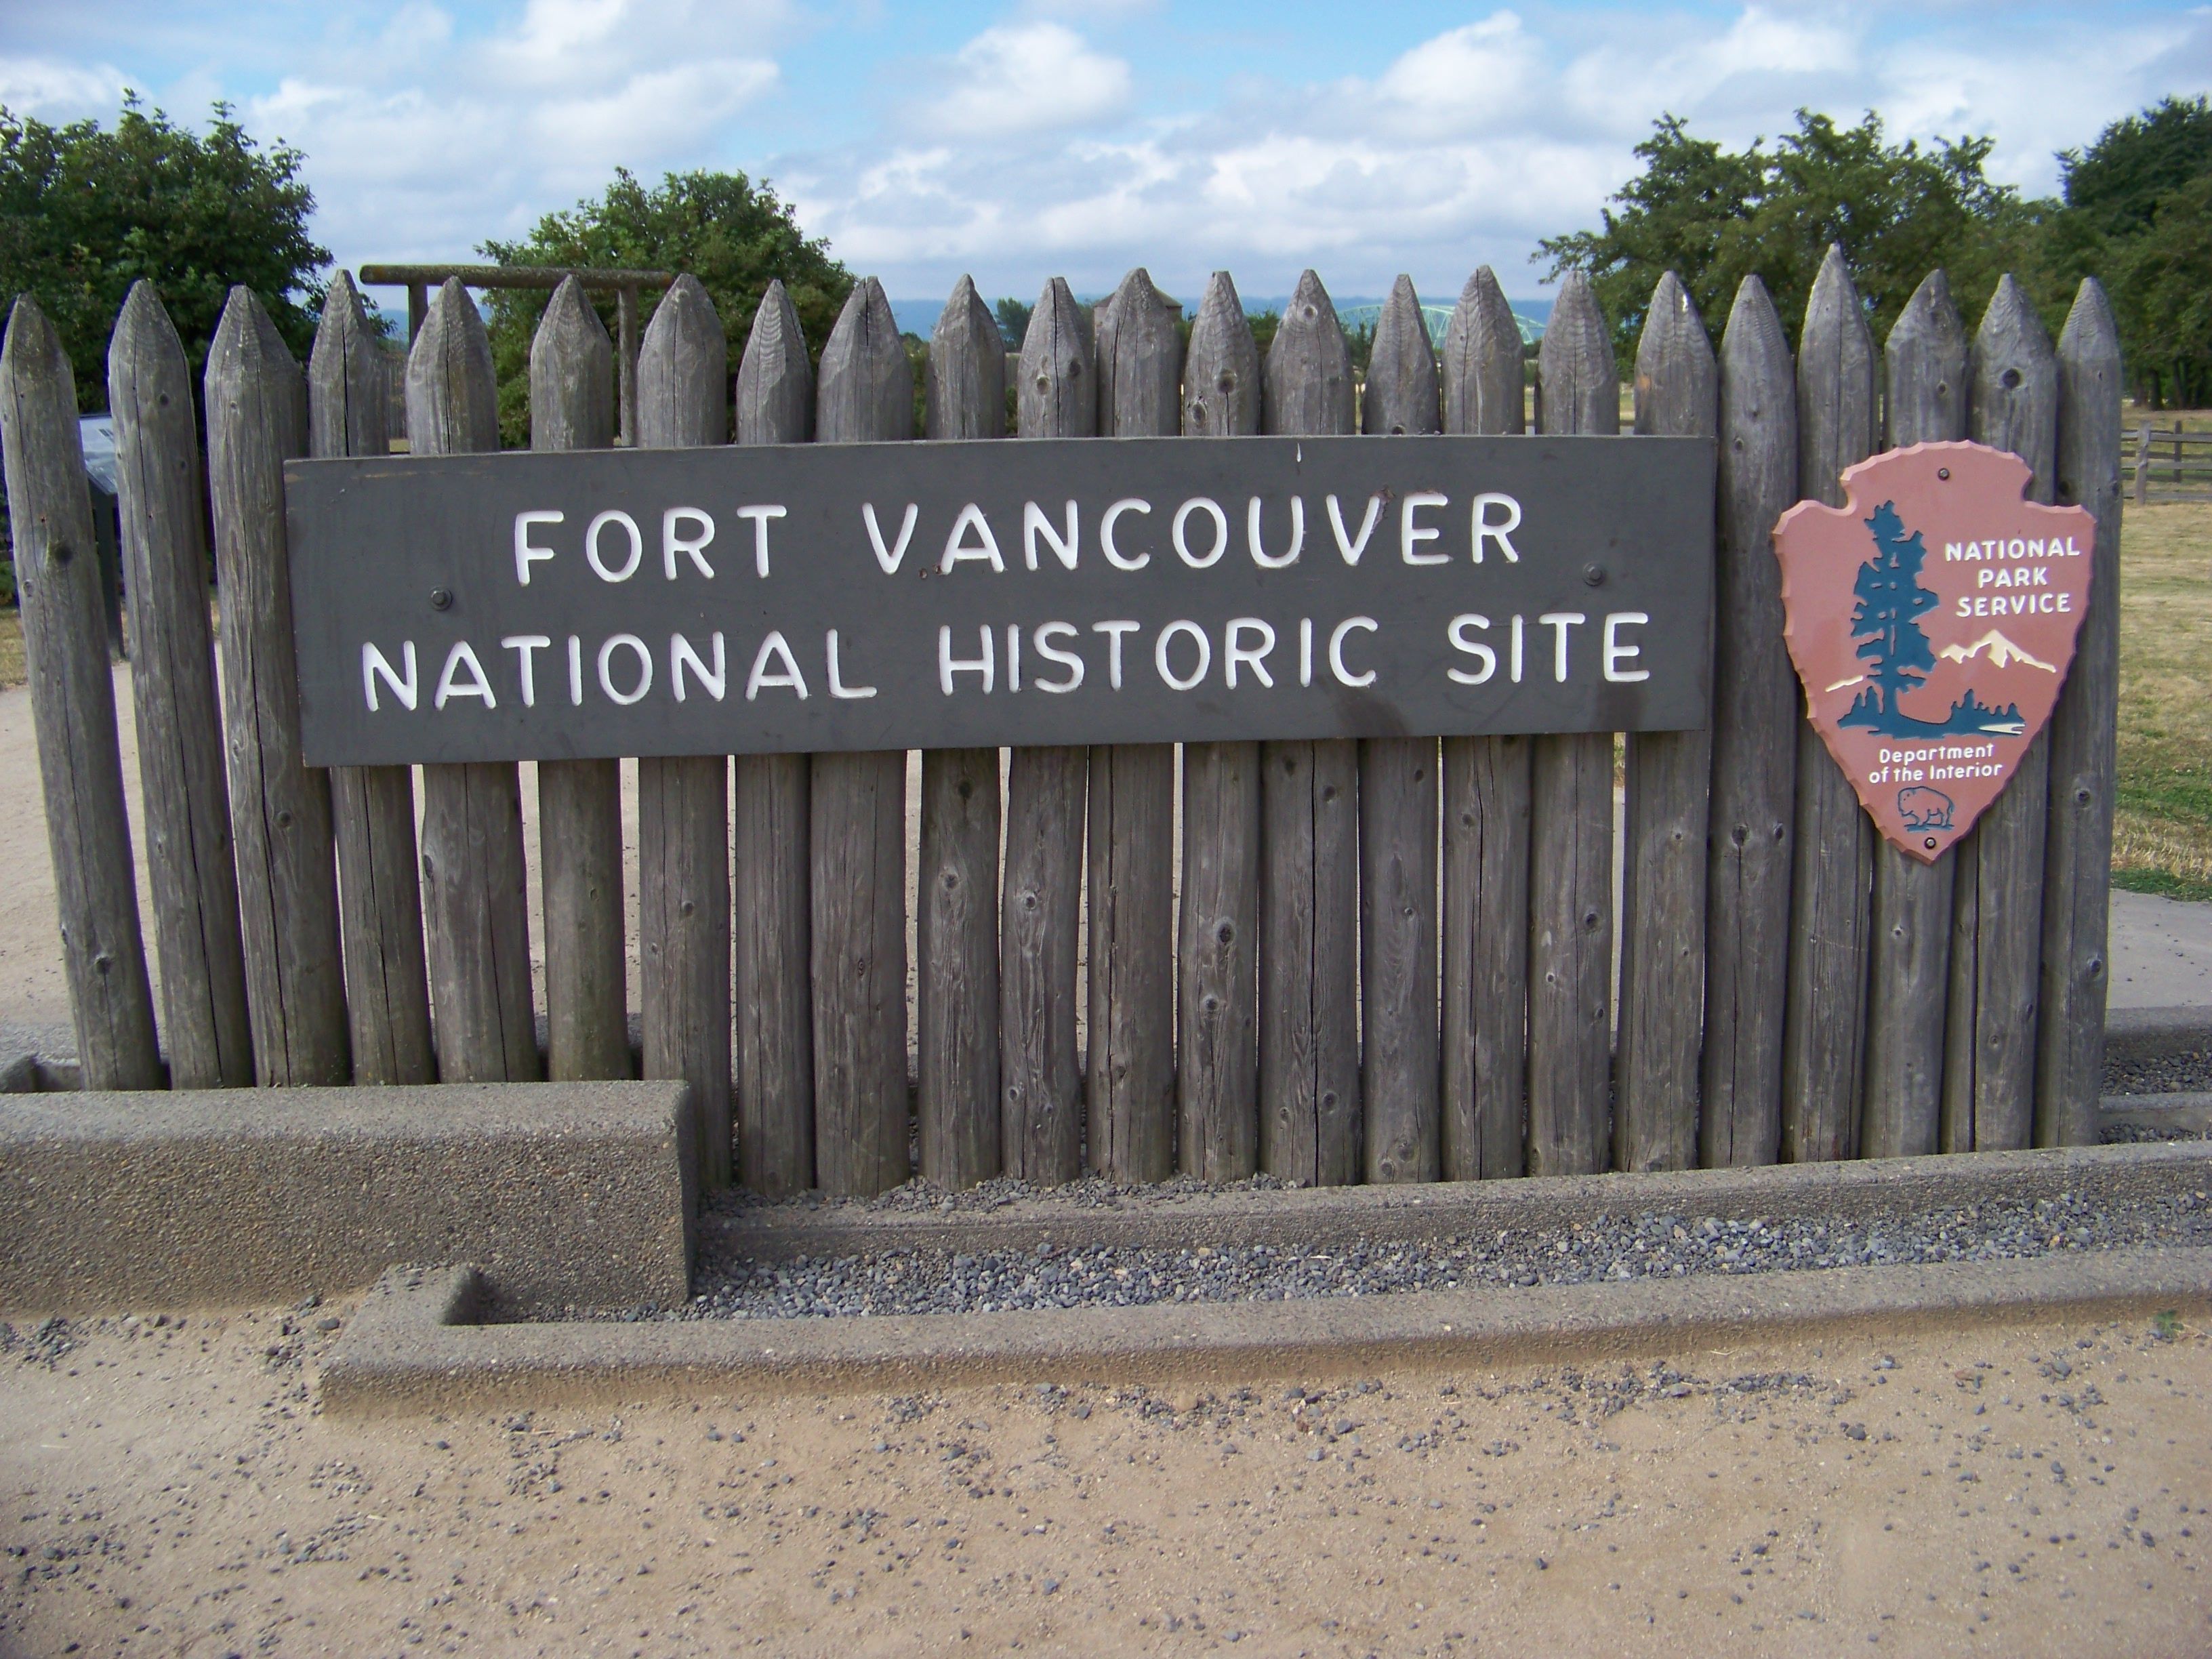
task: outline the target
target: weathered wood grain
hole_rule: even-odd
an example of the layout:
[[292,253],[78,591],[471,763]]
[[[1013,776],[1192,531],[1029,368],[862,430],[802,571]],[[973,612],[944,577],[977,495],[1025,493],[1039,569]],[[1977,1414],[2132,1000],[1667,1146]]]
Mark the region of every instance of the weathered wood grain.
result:
[[162,1069],[137,902],[134,863],[126,817],[106,625],[71,369],[61,341],[33,299],[16,300],[0,350],[0,430],[28,690],[39,752],[64,961],[84,1084],[89,1089],[150,1089],[162,1085]]
[[[1439,754],[1434,738],[1393,738],[1363,740],[1358,752],[1362,1031],[1364,1169],[1369,1182],[1436,1180],[1441,1169],[1437,927]],[[1413,284],[1401,274],[1378,319],[1361,404],[1362,431],[1372,435],[1427,434],[1442,430],[1437,360]]]
[[[735,765],[735,1073],[740,1182],[771,1197],[804,1190],[814,1185],[815,1139],[810,928],[809,762],[804,755],[738,756]],[[812,435],[814,377],[795,307],[780,280],[772,280],[757,310],[736,379],[736,441],[741,445],[804,442]]]
[[[1605,1168],[1608,1154],[1612,957],[1613,738],[1607,732],[1539,736],[1531,744],[1531,866],[1529,905],[1528,1167],[1532,1175],[1588,1174]],[[1616,434],[1619,424],[1619,384],[1607,326],[1585,274],[1570,271],[1562,283],[1540,352],[1537,406],[1539,428],[1547,434]]]
[[2103,289],[2092,278],[2082,283],[2058,342],[2057,501],[2087,507],[2097,519],[2090,593],[2073,662],[2049,728],[2049,793],[2033,1137],[2037,1146],[2095,1145],[2104,1061],[2110,859],[2115,781],[2121,503],[2123,362],[2118,331]]
[[1425,434],[1443,431],[1437,356],[1414,286],[1409,276],[1400,274],[1377,319],[1361,403],[1361,431],[1370,435]]
[[[997,896],[1000,808],[999,755],[994,748],[923,751],[917,932],[918,1110],[921,1173],[941,1185],[962,1188],[996,1176],[1001,1168]],[[969,278],[960,278],[932,336],[926,398],[926,434],[931,440],[997,438],[1005,435],[1004,335]]]
[[[543,1074],[535,1034],[528,940],[527,893],[518,769],[512,763],[475,763],[424,766],[422,836],[422,900],[440,1079],[447,1082],[535,1081]],[[495,381],[489,343],[480,314],[459,280],[450,278],[437,294],[408,357],[407,399],[410,446],[416,454],[448,454],[495,450],[499,441]]]
[[[1680,1170],[1698,1164],[1703,1000],[1689,991],[1705,981],[1711,746],[1710,730],[1630,733],[1626,739],[1623,897],[1613,1161],[1621,1170]],[[1670,270],[1660,279],[1650,301],[1635,363],[1634,429],[1639,435],[1712,436],[1718,429],[1718,368],[1702,318],[1679,278]]]
[[[1882,838],[1875,843],[1861,1156],[1873,1158],[1933,1153],[1938,1146],[1955,860],[1949,849],[1929,866],[1910,858]],[[1923,280],[1886,341],[1886,448],[1961,439],[1966,434],[1968,399],[1966,337],[1943,272],[1937,270]]]
[[108,350],[108,406],[112,414],[121,548],[131,618],[132,678],[155,945],[161,967],[162,1022],[173,1087],[247,1086],[255,1074],[209,608],[209,568],[196,406],[184,347],[151,283],[142,279],[130,289]]
[[[392,767],[336,767],[330,771],[349,1037],[356,1083],[420,1084],[435,1080],[411,769]],[[391,433],[392,369],[379,337],[369,328],[358,292],[342,273],[327,295],[309,363],[307,393],[308,453],[317,459],[388,454]]]
[[[1000,926],[1000,1049],[1002,1165],[1005,1174],[1037,1183],[1066,1182],[1081,1174],[1082,1076],[1077,1046],[1077,991],[1088,752],[1081,747],[1013,749],[1007,758]],[[1048,282],[1033,309],[1018,365],[1017,428],[1023,437],[1095,436],[1098,416],[1093,348],[1086,321],[1064,279]]]
[[[329,775],[302,765],[296,657],[292,623],[283,465],[307,449],[302,375],[258,298],[243,287],[233,289],[210,349],[204,381],[210,499],[221,603],[221,654],[231,815],[255,1075],[263,1086],[337,1085],[348,1081],[351,1068],[342,962]],[[343,271],[332,282],[325,305],[357,305]]]
[[[905,755],[892,750],[816,755],[811,760],[809,819],[817,1176],[825,1191],[866,1195],[899,1185],[909,1174],[905,983]],[[836,443],[905,440],[914,436],[913,374],[880,284],[871,276],[854,288],[822,353],[817,386],[817,441]]]
[[[638,763],[641,981],[645,1077],[683,1079],[690,1084],[702,1183],[710,1188],[729,1185],[732,1174],[729,763],[722,755],[640,758]],[[639,350],[636,442],[640,448],[712,447],[728,441],[726,337],[712,302],[695,276],[679,276],[656,307]]]
[[[1260,988],[1261,1166],[1271,1173],[1308,1184],[1340,1184],[1358,1181],[1364,1161],[1358,1031],[1358,745],[1349,739],[1317,742],[1271,742],[1262,745]],[[1354,387],[1348,347],[1332,301],[1315,272],[1302,274],[1265,364],[1264,429],[1278,434],[1344,434],[1355,428]]]
[[[1166,1179],[1175,1170],[1176,1116],[1175,1051],[1173,854],[1175,757],[1172,744],[1098,746],[1089,752],[1089,1050],[1085,1071],[1091,1167],[1119,1181],[1149,1182]],[[1141,268],[1131,271],[1096,316],[1098,433],[1109,437],[1171,435],[1179,430],[1182,349],[1176,325],[1179,311]]]
[[1721,349],[1718,548],[1704,1057],[1700,1154],[1707,1168],[1773,1163],[1780,1151],[1783,1030],[1786,1001],[1798,726],[1804,703],[1784,638],[1779,568],[1771,539],[1778,517],[1797,499],[1798,438],[1794,363],[1769,295],[1756,277],[1746,278],[1736,296]]
[[[1530,799],[1529,739],[1516,736],[1446,738],[1443,745],[1443,852],[1441,1132],[1443,1174],[1452,1181],[1519,1176],[1524,1170]],[[1519,434],[1525,426],[1523,351],[1516,323],[1492,271],[1484,265],[1469,278],[1448,327],[1443,369],[1445,430],[1457,434]]]
[[[1800,718],[1790,939],[1784,1034],[1781,1157],[1789,1162],[1844,1159],[1857,1156],[1865,1036],[1875,834],[1850,784],[1809,720]],[[1834,507],[1845,504],[1840,473],[1879,448],[1881,420],[1878,360],[1863,306],[1839,247],[1831,246],[1808,300],[1797,364],[1800,493]]]
[[[2048,818],[2048,737],[2040,732],[2028,745],[2014,775],[1974,828],[1957,843],[1942,1115],[1944,1150],[2006,1150],[2030,1146],[2033,1131],[2037,1005],[2040,975],[2043,887]],[[2033,470],[2027,498],[2048,504],[2055,499],[2058,367],[2048,332],[2015,279],[2002,277],[1978,331],[1970,359],[1969,434],[1975,441],[2019,454]]]
[[[1180,1164],[1184,1172],[1218,1181],[1248,1177],[1257,1167],[1259,1133],[1257,1011],[1260,775],[1256,743],[1186,744],[1182,752],[1182,890],[1178,927],[1177,1030]],[[1182,429],[1186,436],[1227,437],[1258,432],[1261,396],[1258,349],[1229,273],[1215,272],[1208,283],[1190,335],[1183,375]]]
[[[627,1024],[624,899],[619,762],[610,759],[542,761],[538,767],[539,863],[543,891],[549,1076],[556,1081],[628,1077],[632,1070]],[[611,447],[614,437],[613,345],[573,274],[555,290],[533,337],[530,360],[530,429],[533,451],[560,452]]]

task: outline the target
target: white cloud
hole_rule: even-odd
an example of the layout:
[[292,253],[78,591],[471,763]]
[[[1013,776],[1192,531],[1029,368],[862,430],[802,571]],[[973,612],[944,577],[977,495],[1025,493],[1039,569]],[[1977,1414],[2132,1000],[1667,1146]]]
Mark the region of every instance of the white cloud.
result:
[[85,65],[46,58],[0,55],[0,106],[19,115],[36,117],[51,121],[112,111],[119,100],[126,84],[123,72],[108,64]]
[[1125,60],[1095,51],[1081,36],[1058,22],[1039,21],[988,28],[964,45],[947,69],[951,87],[924,106],[921,118],[930,131],[947,137],[986,138],[1093,125],[1120,113],[1130,103],[1133,76]]

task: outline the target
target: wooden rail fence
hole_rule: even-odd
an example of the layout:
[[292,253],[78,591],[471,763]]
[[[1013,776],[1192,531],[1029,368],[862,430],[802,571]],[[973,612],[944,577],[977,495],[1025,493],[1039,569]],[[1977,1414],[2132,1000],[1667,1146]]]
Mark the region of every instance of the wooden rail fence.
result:
[[2212,431],[2191,431],[2178,427],[2162,430],[2145,423],[2133,435],[2133,453],[2130,469],[2133,500],[2139,505],[2157,501],[2212,500]]
[[[2102,1059],[2122,453],[2119,344],[2102,290],[2086,282],[2056,345],[2009,278],[1970,336],[1939,270],[1921,285],[1879,353],[1841,255],[1832,252],[1812,295],[1795,359],[1768,294],[1746,280],[1715,346],[1681,283],[1660,283],[1634,362],[1633,431],[1717,439],[1717,612],[1711,728],[1627,738],[1616,909],[1614,740],[1606,734],[928,751],[921,757],[913,1070],[907,1002],[907,757],[898,752],[638,762],[642,1068],[694,1085],[708,1182],[873,1194],[918,1171],[939,1183],[1272,1174],[1304,1182],[1431,1181],[2073,1144],[2092,1139]],[[629,1071],[619,762],[549,762],[538,769],[546,998],[532,1007],[520,786],[514,764],[423,767],[421,842],[410,768],[302,766],[283,516],[283,460],[388,449],[391,361],[341,273],[303,375],[251,291],[234,289],[205,371],[205,469],[222,594],[220,641],[210,641],[198,500],[204,468],[181,346],[150,286],[132,290],[111,350],[161,1007],[149,993],[68,356],[33,302],[16,302],[0,356],[0,423],[68,975],[87,1087],[593,1078]],[[1972,436],[2027,459],[2036,499],[2086,504],[2099,519],[2094,587],[2075,662],[2049,729],[2002,799],[1954,854],[1923,867],[1879,840],[1808,722],[1783,641],[1773,523],[1801,495],[1838,504],[1840,470],[1881,447]],[[1364,387],[1326,289],[1309,271],[1264,355],[1225,272],[1207,284],[1190,330],[1141,269],[1089,314],[1057,279],[1042,295],[1017,360],[963,278],[930,343],[923,441],[1002,435],[1011,371],[1018,434],[1056,437],[1524,431],[1520,330],[1487,268],[1468,281],[1439,352],[1403,277],[1380,315]],[[770,287],[732,366],[706,291],[683,276],[656,307],[639,347],[636,442],[647,447],[914,440],[913,374],[880,286],[861,283],[813,362],[787,295]],[[495,391],[483,321],[458,280],[432,295],[404,366],[407,434],[422,454],[495,447]],[[615,441],[616,350],[573,280],[549,304],[530,359],[533,447],[600,449]],[[1590,285],[1570,275],[1541,344],[1534,424],[1547,434],[1617,431],[1619,373]],[[2195,465],[2196,435],[2142,430],[2133,474]]]

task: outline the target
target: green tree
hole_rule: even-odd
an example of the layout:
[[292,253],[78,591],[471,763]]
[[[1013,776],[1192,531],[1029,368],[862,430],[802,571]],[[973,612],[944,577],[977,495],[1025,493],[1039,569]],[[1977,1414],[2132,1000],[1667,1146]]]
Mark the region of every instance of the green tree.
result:
[[[500,264],[665,269],[695,275],[714,301],[729,338],[733,369],[767,283],[781,277],[793,301],[809,344],[817,356],[854,281],[822,239],[806,238],[791,206],[781,201],[767,181],[757,185],[743,173],[701,171],[669,174],[650,189],[623,168],[601,197],[544,216],[526,238],[515,241],[487,240],[480,251]],[[503,441],[514,446],[528,442],[528,361],[532,336],[549,296],[542,292],[494,290],[488,320],[499,378]],[[615,296],[592,295],[612,332]],[[653,296],[647,295],[641,327],[649,316]]]
[[1676,270],[1717,334],[1744,277],[1756,274],[1767,287],[1793,339],[1821,261],[1832,243],[1843,246],[1878,335],[1885,332],[1925,274],[1942,265],[1969,318],[1977,313],[2005,270],[2014,270],[2039,298],[2051,299],[2041,261],[2041,226],[2052,204],[2023,202],[2014,191],[1986,178],[1989,137],[1888,143],[1879,116],[1869,112],[1856,126],[1840,126],[1829,117],[1800,109],[1796,131],[1739,152],[1692,136],[1680,117],[1665,115],[1635,151],[1644,167],[1601,210],[1601,226],[1540,241],[1538,259],[1549,258],[1553,278],[1569,269],[1585,269],[1618,332],[1617,350],[1626,366],[1653,287],[1666,270]]
[[2052,222],[2051,264],[2065,276],[2100,274],[2111,291],[2137,398],[2148,405],[2196,406],[2212,395],[2212,292],[2208,292],[2208,252],[2212,252],[2212,101],[2168,98],[2152,108],[2109,125],[2093,145],[2060,154],[2065,206]]
[[994,314],[1009,351],[1019,351],[1023,346],[1035,307],[1012,297],[1002,297],[995,303]]
[[131,284],[143,277],[155,282],[197,369],[203,363],[228,289],[238,283],[255,289],[294,351],[303,356],[311,343],[330,255],[308,233],[315,198],[301,176],[301,154],[281,143],[264,149],[218,101],[205,137],[173,125],[161,109],[146,110],[131,94],[111,131],[89,119],[58,126],[0,109],[0,305],[27,291],[47,312],[69,351],[81,406],[88,412],[106,407],[106,352],[117,314]]

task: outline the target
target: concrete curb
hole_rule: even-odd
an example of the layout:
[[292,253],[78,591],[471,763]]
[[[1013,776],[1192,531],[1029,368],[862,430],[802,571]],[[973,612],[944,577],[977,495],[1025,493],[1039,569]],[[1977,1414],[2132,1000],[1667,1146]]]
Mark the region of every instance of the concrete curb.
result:
[[688,1295],[695,1187],[689,1089],[680,1082],[0,1094],[0,1311],[47,1314],[275,1302],[368,1286],[393,1263],[469,1257],[487,1266],[502,1312],[678,1303]]
[[2108,1060],[2132,1061],[2212,1049],[2212,1007],[2183,1006],[2176,1007],[2113,1009],[2107,1012],[2106,1052]]
[[773,1321],[474,1326],[465,1323],[484,1297],[484,1277],[473,1267],[395,1271],[382,1280],[320,1365],[320,1401],[326,1413],[351,1416],[641,1399],[661,1395],[753,1396],[1028,1382],[1214,1383],[1291,1376],[1304,1380],[1407,1364],[1485,1366],[1559,1358],[1590,1363],[1820,1332],[1887,1339],[1914,1328],[2063,1315],[2108,1316],[2212,1304],[2212,1248],[2091,1252],[2026,1261],[1872,1267],[1358,1297],[998,1314]]
[[2072,1191],[2101,1201],[2173,1195],[2212,1187],[2212,1141],[2174,1142],[1674,1172],[1152,1196],[1092,1206],[1047,1198],[985,1210],[927,1211],[802,1202],[755,1206],[700,1218],[701,1255],[773,1263],[799,1257],[861,1255],[895,1249],[952,1251],[1030,1250],[1048,1241],[1062,1248],[1340,1245],[1358,1237],[1382,1241],[1565,1228],[1605,1215],[1671,1214],[1687,1219],[1878,1218],[1891,1213],[2050,1198]]

